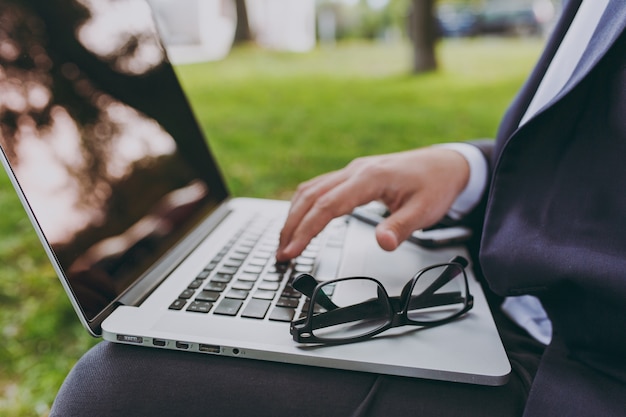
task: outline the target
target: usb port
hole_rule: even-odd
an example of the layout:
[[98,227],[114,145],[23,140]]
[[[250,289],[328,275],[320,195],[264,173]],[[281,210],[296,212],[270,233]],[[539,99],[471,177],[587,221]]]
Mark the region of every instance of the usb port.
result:
[[156,346],[162,347],[166,346],[166,341],[161,339],[153,339],[153,345]]
[[199,350],[200,352],[211,353],[220,353],[221,347],[218,345],[199,344]]
[[189,349],[190,345],[190,344],[185,342],[181,342],[177,341],[176,344],[176,348],[181,349]]

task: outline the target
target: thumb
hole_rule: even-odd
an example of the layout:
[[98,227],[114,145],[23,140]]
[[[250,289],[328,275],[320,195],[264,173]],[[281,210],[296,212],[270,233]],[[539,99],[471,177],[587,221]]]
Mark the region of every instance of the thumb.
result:
[[415,212],[411,210],[400,210],[393,213],[378,225],[376,229],[376,239],[381,248],[388,251],[394,251],[416,228],[415,224],[416,217]]
[[388,228],[386,224],[381,223],[376,227],[375,234],[378,243],[381,248],[387,251],[392,251],[396,249],[400,244],[400,240],[397,234],[392,229]]
[[377,226],[376,231],[376,239],[381,248],[388,251],[393,251],[416,230],[436,222],[434,216],[431,220],[429,213],[424,213],[424,206],[421,204],[406,204],[394,212]]

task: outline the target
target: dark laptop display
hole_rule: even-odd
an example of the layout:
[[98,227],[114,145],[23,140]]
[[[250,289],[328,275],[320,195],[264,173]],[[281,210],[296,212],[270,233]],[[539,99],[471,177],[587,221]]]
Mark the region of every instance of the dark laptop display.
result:
[[196,226],[202,218],[227,197],[227,191],[176,79],[172,66],[168,63],[148,11],[132,9],[148,7],[142,2],[56,0],[8,1],[0,2],[0,101],[1,147],[12,167],[20,189],[30,197],[27,203],[53,254],[65,271],[65,278],[89,322],[98,322],[101,311],[113,309],[116,299],[170,248]]

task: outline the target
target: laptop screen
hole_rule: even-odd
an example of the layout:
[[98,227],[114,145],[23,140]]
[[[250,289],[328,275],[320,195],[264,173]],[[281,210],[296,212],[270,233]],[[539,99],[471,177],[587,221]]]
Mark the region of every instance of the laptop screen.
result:
[[155,31],[149,7],[141,0],[4,0],[0,5],[0,144],[23,196],[87,320],[92,320],[108,306],[227,196],[227,191]]

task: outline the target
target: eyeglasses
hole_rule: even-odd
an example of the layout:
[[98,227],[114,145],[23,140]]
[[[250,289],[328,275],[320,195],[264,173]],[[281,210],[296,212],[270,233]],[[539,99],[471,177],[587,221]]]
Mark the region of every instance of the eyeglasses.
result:
[[390,297],[381,283],[376,279],[365,277],[349,277],[320,282],[310,275],[302,274],[293,281],[292,286],[310,299],[306,316],[291,322],[290,332],[296,342],[326,344],[356,342],[370,338],[391,328],[407,325],[424,326],[435,326],[450,322],[473,308],[473,296],[470,294],[465,269],[469,262],[465,258],[458,256],[449,262],[430,266],[418,271],[404,287],[400,296]]

